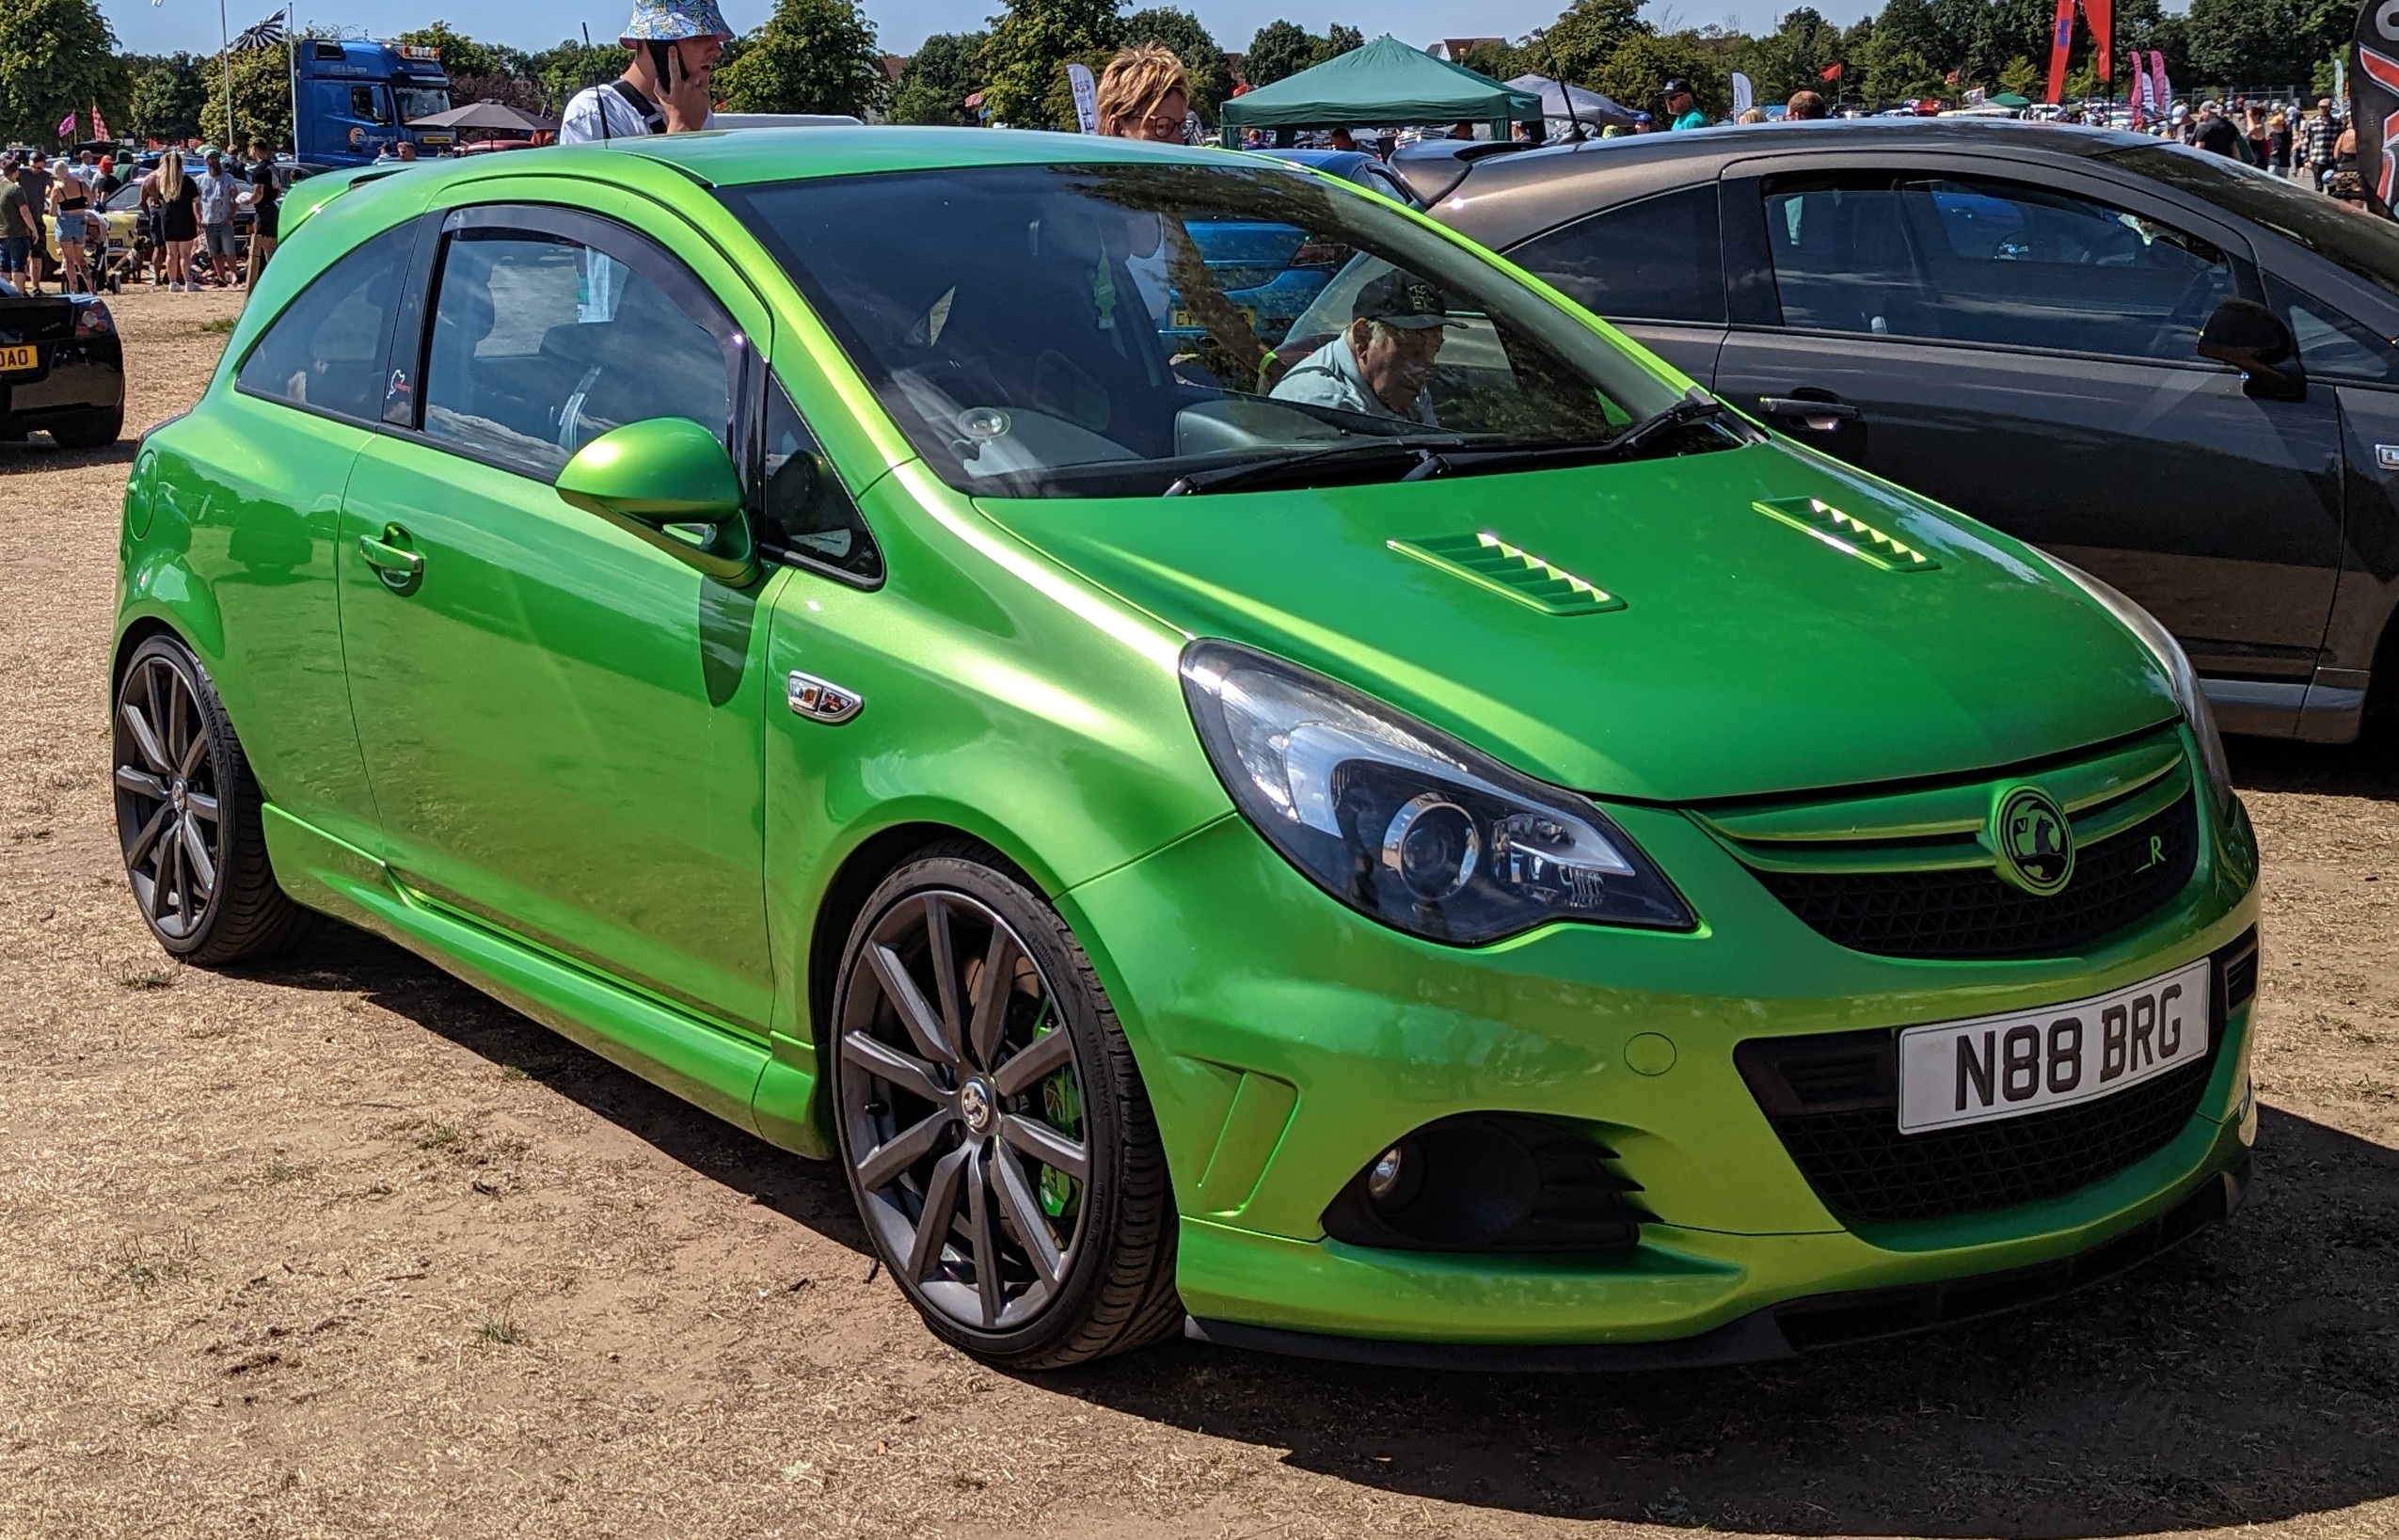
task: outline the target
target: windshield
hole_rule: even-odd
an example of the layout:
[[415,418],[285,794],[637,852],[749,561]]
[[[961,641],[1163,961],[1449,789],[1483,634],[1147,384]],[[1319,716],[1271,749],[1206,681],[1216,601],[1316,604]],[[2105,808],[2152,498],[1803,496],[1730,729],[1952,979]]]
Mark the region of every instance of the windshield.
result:
[[[1478,257],[1379,203],[1297,171],[1268,166],[1134,165],[991,167],[814,179],[722,194],[777,257],[928,463],[961,491],[1010,496],[1109,496],[1164,492],[1187,475],[1370,441],[1481,450],[1541,449],[1603,443],[1632,422],[1676,405],[1676,392],[1621,350]],[[1656,452],[1723,447],[1740,440],[1731,431],[1669,436]]]
[[404,124],[451,110],[452,105],[448,90],[398,86],[393,87],[399,119]]
[[2200,198],[2222,209],[2271,230],[2385,291],[2399,295],[2399,227],[2223,155],[2181,147],[2147,146],[2111,152],[2106,159]]

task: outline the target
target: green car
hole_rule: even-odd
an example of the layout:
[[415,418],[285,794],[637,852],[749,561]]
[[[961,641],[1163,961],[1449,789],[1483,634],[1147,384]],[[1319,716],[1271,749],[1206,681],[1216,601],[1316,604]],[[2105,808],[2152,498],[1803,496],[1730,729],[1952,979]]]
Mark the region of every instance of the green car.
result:
[[[1717,1362],[1783,1355],[2013,1307],[2123,1267],[2230,1212],[2247,1182],[2258,913],[2255,842],[2185,659],[2138,608],[2023,545],[1758,429],[1520,271],[1394,204],[1281,165],[1214,151],[1026,133],[824,128],[665,137],[305,182],[284,205],[284,243],[197,407],[145,437],[126,494],[114,680],[115,798],[132,893],[167,952],[215,967],[293,945],[322,913],[376,932],[772,1144],[841,1163],[878,1257],[937,1334],[997,1364],[1057,1367],[1168,1336],[1404,1364],[1563,1367]],[[1343,274],[1345,321],[1302,357],[1269,348],[1210,286],[1194,231],[1216,222],[1291,225]]]

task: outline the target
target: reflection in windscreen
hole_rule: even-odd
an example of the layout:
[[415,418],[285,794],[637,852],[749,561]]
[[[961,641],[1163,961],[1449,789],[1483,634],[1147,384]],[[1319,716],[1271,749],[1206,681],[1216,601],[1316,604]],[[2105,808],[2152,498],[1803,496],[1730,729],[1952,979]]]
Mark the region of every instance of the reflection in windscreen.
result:
[[1370,200],[1279,168],[1163,163],[1087,167],[994,167],[810,180],[723,194],[780,260],[930,465],[966,491],[1072,496],[1156,493],[1187,471],[1367,437],[1498,448],[1593,443],[1675,401],[1674,391],[1583,325],[1454,244]]

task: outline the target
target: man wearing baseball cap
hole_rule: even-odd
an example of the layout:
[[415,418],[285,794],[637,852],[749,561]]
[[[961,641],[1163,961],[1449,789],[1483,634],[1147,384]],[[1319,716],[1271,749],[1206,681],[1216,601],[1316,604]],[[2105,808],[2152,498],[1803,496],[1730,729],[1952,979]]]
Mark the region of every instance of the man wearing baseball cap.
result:
[[1707,127],[1708,120],[1706,113],[1697,107],[1694,93],[1688,81],[1677,78],[1666,81],[1662,93],[1671,129],[1676,131]]
[[618,79],[582,90],[570,101],[561,121],[560,144],[602,142],[618,137],[698,130],[708,126],[711,111],[710,86],[715,66],[733,32],[725,24],[715,0],[640,0],[619,41],[634,54],[630,64]]
[[1447,328],[1463,325],[1449,319],[1445,298],[1435,285],[1395,269],[1367,282],[1354,300],[1350,326],[1295,364],[1271,390],[1272,397],[1374,416],[1407,419],[1429,425],[1438,425],[1426,387]]

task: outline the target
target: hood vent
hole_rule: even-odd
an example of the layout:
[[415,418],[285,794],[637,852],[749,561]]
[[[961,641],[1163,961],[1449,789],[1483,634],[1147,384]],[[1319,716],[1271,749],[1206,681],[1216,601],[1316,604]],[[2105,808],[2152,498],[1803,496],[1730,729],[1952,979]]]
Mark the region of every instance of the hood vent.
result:
[[1757,512],[1812,536],[1830,547],[1883,571],[1912,572],[1938,570],[1938,562],[1882,531],[1816,498],[1801,497],[1753,503]]
[[1552,616],[1574,616],[1624,609],[1627,601],[1569,572],[1486,532],[1389,541],[1389,548]]

